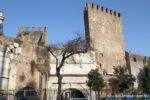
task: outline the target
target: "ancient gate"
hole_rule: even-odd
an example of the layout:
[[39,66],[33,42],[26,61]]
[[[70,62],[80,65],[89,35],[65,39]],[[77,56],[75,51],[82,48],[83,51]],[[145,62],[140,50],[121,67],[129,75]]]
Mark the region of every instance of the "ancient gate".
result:
[[35,91],[35,89],[31,87],[26,87],[17,92],[15,96],[15,100],[40,100],[40,96],[39,98],[37,91]]
[[61,100],[88,100],[87,97],[86,99],[82,92],[76,89],[72,88],[69,89],[65,90],[64,90],[61,96]]

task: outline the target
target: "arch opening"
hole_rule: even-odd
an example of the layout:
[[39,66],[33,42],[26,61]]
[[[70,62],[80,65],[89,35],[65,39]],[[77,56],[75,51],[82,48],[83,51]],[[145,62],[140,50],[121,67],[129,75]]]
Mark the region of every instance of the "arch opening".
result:
[[68,88],[70,89],[67,89],[62,92],[61,99],[64,100],[69,100],[69,98],[85,98],[85,97],[81,91],[73,88]]
[[38,99],[39,97],[37,92],[34,88],[30,87],[27,87],[23,88],[20,90],[15,94],[15,98],[21,100],[25,100],[23,99],[30,100],[32,97],[33,99],[36,98]]

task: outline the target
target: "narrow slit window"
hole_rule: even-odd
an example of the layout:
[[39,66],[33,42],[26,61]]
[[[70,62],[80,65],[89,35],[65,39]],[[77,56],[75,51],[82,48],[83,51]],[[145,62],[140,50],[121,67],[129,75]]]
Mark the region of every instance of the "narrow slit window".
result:
[[135,63],[137,61],[138,60],[134,57],[133,59]]
[[102,64],[100,62],[99,66],[102,71]]

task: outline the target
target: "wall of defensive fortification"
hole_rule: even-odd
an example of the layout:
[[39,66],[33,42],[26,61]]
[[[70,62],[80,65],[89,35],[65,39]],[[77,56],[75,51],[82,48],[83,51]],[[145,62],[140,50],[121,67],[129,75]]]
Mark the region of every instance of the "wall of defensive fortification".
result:
[[85,8],[84,14],[85,24],[86,38],[87,42],[87,46],[92,48],[95,49],[95,50],[97,54],[97,66],[100,67],[101,70],[106,72],[106,74],[112,74],[113,72],[113,67],[120,65],[125,64],[125,54],[124,37],[122,27],[122,19],[121,14],[115,11],[113,11],[107,8],[101,7],[97,5],[93,4],[87,4]]
[[137,79],[136,80],[134,85],[136,89],[139,85],[140,88],[141,82],[139,79],[142,77],[143,77],[144,73],[144,69],[147,64],[147,61],[150,61],[150,57],[145,56],[133,53],[127,52],[126,53],[126,59],[127,65],[129,69],[130,74],[135,75],[133,76]]

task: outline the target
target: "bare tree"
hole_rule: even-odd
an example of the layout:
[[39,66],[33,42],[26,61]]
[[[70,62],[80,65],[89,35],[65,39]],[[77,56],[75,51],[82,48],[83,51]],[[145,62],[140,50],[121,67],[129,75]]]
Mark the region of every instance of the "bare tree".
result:
[[56,74],[58,81],[58,87],[57,96],[57,100],[61,100],[61,95],[62,81],[63,77],[60,73],[61,69],[64,65],[66,60],[70,57],[76,54],[83,53],[87,52],[86,51],[85,44],[82,38],[80,37],[82,36],[77,36],[76,38],[70,41],[69,41],[62,45],[50,45],[49,48],[50,54],[54,57],[56,65]]

